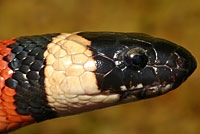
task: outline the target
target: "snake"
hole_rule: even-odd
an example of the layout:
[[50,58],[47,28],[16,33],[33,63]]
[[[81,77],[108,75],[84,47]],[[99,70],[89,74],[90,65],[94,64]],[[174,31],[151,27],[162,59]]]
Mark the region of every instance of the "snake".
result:
[[166,40],[141,33],[104,32],[76,32],[72,33],[57,33],[38,35],[16,37],[0,41],[0,133],[7,133],[18,129],[24,126],[37,122],[59,117],[72,115],[97,109],[151,98],[165,94],[180,86],[194,71],[197,65],[195,59],[190,52],[181,46]]

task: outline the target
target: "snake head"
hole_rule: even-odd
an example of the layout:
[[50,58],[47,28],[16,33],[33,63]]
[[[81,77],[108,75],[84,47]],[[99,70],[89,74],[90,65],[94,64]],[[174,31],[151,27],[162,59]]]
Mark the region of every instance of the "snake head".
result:
[[[176,88],[183,82],[192,74],[196,67],[196,62],[193,56],[187,50],[180,46],[166,40],[158,38],[153,37],[145,34],[131,33],[124,33],[126,34],[119,33],[114,35],[113,33],[108,33],[103,36],[98,34],[89,38],[93,42],[96,53],[94,57],[97,62],[97,70],[95,71],[98,81],[98,85],[100,89],[110,93],[116,93],[120,95],[120,102],[126,102],[133,101],[158,96],[166,93]],[[96,41],[98,38],[98,42]]]
[[[146,39],[146,36],[136,41],[133,39],[132,45],[127,47],[121,56],[117,57],[123,60],[122,64],[126,64],[121,74],[124,76],[122,80],[125,86],[120,86],[122,91],[121,99],[123,99],[132,96],[137,99],[149,98],[161,95],[166,93],[176,88],[188,78],[192,74],[196,67],[196,62],[193,56],[186,49],[171,42],[161,39],[156,38],[151,40]],[[120,66],[122,65],[117,65]]]

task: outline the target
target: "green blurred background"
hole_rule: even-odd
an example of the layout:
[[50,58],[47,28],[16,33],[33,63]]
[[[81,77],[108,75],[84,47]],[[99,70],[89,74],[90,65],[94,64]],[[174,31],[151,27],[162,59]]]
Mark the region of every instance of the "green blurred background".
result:
[[[28,35],[59,32],[90,31],[109,31],[132,32],[141,32],[164,38],[182,45],[193,53],[199,63],[200,57],[200,0],[195,0],[191,1],[187,0],[0,0],[0,39],[4,39],[12,37],[16,37],[24,35]],[[73,116],[50,120],[41,123],[27,126],[10,134],[170,134],[200,134],[200,87],[199,89],[200,76],[199,67],[195,72],[182,86],[166,95],[159,97],[134,103],[126,104]]]

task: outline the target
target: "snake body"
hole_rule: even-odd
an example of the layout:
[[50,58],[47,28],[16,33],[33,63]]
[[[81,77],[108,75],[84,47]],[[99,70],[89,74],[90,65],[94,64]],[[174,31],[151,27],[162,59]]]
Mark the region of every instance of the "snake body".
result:
[[46,120],[57,117],[71,115],[96,109],[158,96],[166,93],[176,88],[192,74],[196,67],[196,62],[193,56],[187,50],[180,46],[166,40],[150,36],[145,34],[135,33],[100,32],[79,32],[75,33],[61,33],[31,36],[26,36],[0,41],[0,133],[8,132],[29,124]]

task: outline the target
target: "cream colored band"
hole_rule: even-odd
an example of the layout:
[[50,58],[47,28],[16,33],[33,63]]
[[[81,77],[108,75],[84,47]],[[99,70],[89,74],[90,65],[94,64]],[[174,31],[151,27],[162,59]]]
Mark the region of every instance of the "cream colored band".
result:
[[103,93],[98,89],[97,80],[94,72],[97,68],[96,66],[96,62],[93,58],[92,51],[87,47],[91,45],[91,41],[88,40],[80,36],[75,33],[63,33],[53,38],[52,42],[47,45],[47,49],[44,54],[44,56],[46,59],[46,65],[44,75],[45,73],[45,89],[47,94],[47,98],[50,106],[60,115],[68,115],[82,112],[110,105],[115,102],[119,100],[119,94],[107,94]]

